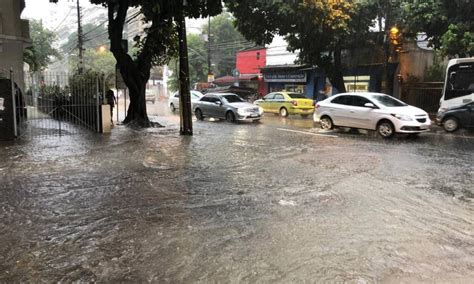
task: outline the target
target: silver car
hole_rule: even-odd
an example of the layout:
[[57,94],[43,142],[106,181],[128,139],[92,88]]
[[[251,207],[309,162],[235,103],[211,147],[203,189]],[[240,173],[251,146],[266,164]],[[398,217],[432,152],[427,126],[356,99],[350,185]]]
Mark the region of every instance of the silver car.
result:
[[[179,91],[174,92],[169,98],[168,102],[168,106],[169,106],[171,111],[174,112],[179,109]],[[191,99],[191,107],[193,108],[194,103],[200,99],[203,95],[201,92],[193,90],[190,91]]]
[[263,116],[263,109],[260,107],[247,102],[237,95],[232,93],[210,93],[205,95],[198,101],[194,105],[194,109],[195,115],[198,120],[202,120],[206,117],[221,118],[231,122],[248,120],[249,121],[257,121]]

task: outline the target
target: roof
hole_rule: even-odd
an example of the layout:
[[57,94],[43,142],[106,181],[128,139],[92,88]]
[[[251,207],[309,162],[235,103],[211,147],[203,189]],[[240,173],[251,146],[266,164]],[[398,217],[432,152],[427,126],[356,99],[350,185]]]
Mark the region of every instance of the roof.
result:
[[225,76],[217,78],[212,82],[215,83],[232,83],[236,81],[235,77],[231,76]]
[[[233,83],[237,81],[237,78],[232,76],[225,76],[217,78],[212,82],[217,84],[222,83]],[[258,79],[258,75],[254,74],[241,74],[238,79],[240,81],[248,81]]]

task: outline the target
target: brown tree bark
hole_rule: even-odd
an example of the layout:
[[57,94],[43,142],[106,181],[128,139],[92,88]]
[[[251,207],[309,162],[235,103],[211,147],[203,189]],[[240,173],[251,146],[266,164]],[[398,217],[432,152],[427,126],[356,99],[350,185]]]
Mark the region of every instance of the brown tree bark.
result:
[[[130,100],[130,104],[127,111],[127,115],[123,123],[135,125],[141,127],[150,127],[150,122],[147,113],[145,95],[146,84],[150,76],[151,62],[151,55],[145,50],[140,55],[138,59],[134,61],[122,45],[122,38],[123,30],[129,6],[129,0],[120,0],[114,5],[108,5],[108,14],[109,22],[108,31],[111,45],[110,49],[114,56],[124,81],[129,90]],[[149,37],[146,41],[149,42]],[[145,42],[145,49],[147,44]]]
[[343,68],[342,63],[341,55],[342,51],[341,45],[337,44],[334,50],[334,55],[333,69],[330,75],[330,79],[333,86],[337,88],[338,92],[341,93],[346,92],[343,75],[342,68]]

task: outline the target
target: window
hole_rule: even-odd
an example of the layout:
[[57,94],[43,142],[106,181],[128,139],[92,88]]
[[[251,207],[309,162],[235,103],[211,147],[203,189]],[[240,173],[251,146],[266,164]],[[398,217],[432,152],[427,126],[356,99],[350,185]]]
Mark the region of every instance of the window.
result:
[[236,95],[225,95],[221,97],[223,98],[223,99],[229,103],[243,102],[245,101],[238,96]]
[[386,107],[401,107],[406,106],[408,105],[390,96],[386,95],[373,95],[370,97],[378,103]]
[[179,97],[179,92],[175,92],[174,97],[177,98]]
[[368,92],[369,90],[370,75],[357,75],[355,76],[345,76],[343,77],[344,81],[344,84],[347,92]]
[[274,99],[275,94],[271,93],[267,95],[263,98],[266,100]]
[[350,96],[341,96],[334,98],[331,102],[331,103],[345,105],[351,105],[351,101],[352,101]]
[[461,64],[455,65],[449,68],[448,73],[448,80],[445,92],[445,100],[451,99],[468,95],[474,92],[474,63],[467,63],[465,64]]
[[274,98],[276,100],[284,100],[284,96],[281,94],[276,94]]
[[260,58],[260,52],[257,52],[256,55],[256,59],[259,60]]
[[209,98],[209,102],[214,103],[220,100],[218,98],[214,96],[210,96]]
[[352,103],[350,103],[354,106],[362,107],[366,107],[364,105],[367,103],[373,103],[367,99],[363,97],[358,96],[354,96],[352,99]]
[[212,102],[212,97],[210,96],[203,96],[201,99],[201,101],[206,102]]
[[288,95],[290,98],[297,99],[306,99],[306,97],[304,95],[296,93],[288,93]]

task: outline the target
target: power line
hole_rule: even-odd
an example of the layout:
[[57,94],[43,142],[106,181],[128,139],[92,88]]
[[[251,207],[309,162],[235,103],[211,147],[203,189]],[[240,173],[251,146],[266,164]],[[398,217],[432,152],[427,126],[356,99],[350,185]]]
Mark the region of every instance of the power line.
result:
[[71,13],[73,11],[74,7],[70,7],[70,9],[66,15],[63,19],[53,30],[55,32],[60,28]]

